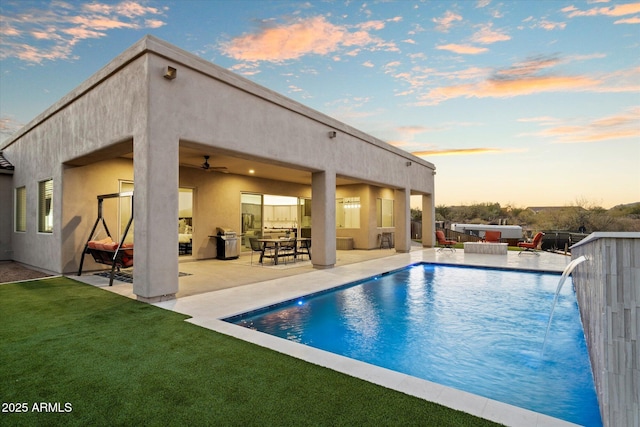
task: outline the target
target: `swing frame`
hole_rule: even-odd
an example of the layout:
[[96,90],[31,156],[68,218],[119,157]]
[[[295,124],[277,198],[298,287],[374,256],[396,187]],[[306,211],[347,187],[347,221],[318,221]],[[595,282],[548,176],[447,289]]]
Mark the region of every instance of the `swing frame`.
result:
[[[97,196],[98,204],[98,215],[88,238],[83,249],[78,272],[78,276],[81,276],[84,262],[84,258],[86,254],[91,254],[95,262],[101,264],[111,265],[109,286],[113,286],[114,275],[117,267],[118,272],[121,267],[126,267],[134,265],[132,263],[128,266],[123,258],[129,257],[133,263],[133,247],[123,248],[124,242],[126,238],[133,220],[134,214],[133,191],[127,192],[114,193]],[[89,247],[89,245],[98,225],[101,221],[109,239],[111,235],[103,216],[103,202],[105,199],[118,198],[131,197],[131,214],[121,239],[115,250],[102,249]]]

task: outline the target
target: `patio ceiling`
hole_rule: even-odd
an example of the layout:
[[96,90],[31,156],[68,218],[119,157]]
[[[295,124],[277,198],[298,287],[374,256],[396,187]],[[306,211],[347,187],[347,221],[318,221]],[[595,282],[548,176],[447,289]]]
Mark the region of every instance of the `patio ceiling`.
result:
[[[258,159],[247,156],[239,157],[237,153],[229,154],[214,149],[187,143],[181,143],[179,151],[180,166],[189,167],[202,170],[203,172],[219,172],[295,183],[307,185],[311,185],[311,179],[312,171],[295,168]],[[342,185],[353,184],[358,182],[342,177],[337,177],[336,185]],[[206,171],[202,167],[205,155],[210,156],[208,160],[210,168]]]
[[[301,184],[306,185],[311,185],[311,176],[313,171],[293,167],[236,153],[224,152],[214,148],[194,143],[181,142],[179,149],[179,162],[180,166],[202,170],[203,173],[212,172],[219,172]],[[127,140],[65,162],[69,166],[84,166],[108,159],[121,157],[122,158],[133,159],[133,140]],[[339,176],[336,180],[336,185],[344,185],[362,183],[359,181]],[[210,167],[206,172],[202,167],[205,155],[210,156],[208,160]]]

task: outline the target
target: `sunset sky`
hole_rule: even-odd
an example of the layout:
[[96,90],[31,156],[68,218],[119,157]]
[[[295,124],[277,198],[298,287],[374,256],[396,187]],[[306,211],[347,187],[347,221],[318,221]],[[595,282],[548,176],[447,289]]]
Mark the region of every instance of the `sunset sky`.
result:
[[436,206],[492,202],[520,207],[570,205],[585,201],[605,208],[640,201],[640,1],[522,1],[470,0],[450,1],[260,1],[201,0],[49,1],[0,0],[0,129],[4,140],[145,35],[151,34],[427,160],[436,165]]

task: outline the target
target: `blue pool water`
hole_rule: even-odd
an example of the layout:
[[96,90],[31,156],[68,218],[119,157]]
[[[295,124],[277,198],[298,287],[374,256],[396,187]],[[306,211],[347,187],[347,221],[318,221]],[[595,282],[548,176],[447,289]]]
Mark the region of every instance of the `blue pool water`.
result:
[[424,264],[418,264],[394,272],[226,320],[233,323],[393,370],[586,426],[602,426],[581,322],[574,291],[569,280],[565,283],[557,303],[545,351],[541,354],[548,318],[560,275],[556,274]]

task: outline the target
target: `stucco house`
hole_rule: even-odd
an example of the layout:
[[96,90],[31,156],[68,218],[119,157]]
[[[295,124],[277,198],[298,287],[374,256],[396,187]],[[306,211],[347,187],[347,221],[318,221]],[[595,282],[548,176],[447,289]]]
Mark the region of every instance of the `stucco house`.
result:
[[[178,243],[188,234],[190,256],[197,260],[216,258],[216,227],[232,229],[240,235],[263,235],[283,227],[313,238],[313,266],[330,269],[336,262],[336,242],[347,236],[356,249],[377,249],[382,233],[392,233],[395,251],[410,251],[410,196],[422,196],[423,246],[434,246],[434,165],[158,39],[147,35],[3,143],[0,158],[0,259],[9,259],[45,270],[70,275],[77,272],[84,247],[97,217],[97,195],[134,191],[133,206],[128,198],[104,200],[103,215],[118,240],[133,209],[132,240],[135,246],[134,291],[140,300],[155,301],[173,297],[178,290],[178,257],[186,248]],[[286,207],[266,202],[267,196],[283,196],[295,202]],[[84,270],[105,268],[86,258]]]

